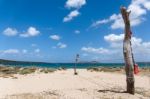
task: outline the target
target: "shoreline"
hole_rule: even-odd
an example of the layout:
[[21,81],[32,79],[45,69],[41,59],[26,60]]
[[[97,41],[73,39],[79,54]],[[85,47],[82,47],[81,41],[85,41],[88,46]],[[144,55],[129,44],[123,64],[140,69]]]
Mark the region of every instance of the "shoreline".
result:
[[[17,61],[13,62],[7,61],[5,63],[1,62],[0,61],[0,66],[7,66],[14,67],[12,66],[19,67],[31,67],[46,68],[53,68],[57,69],[61,67],[63,68],[70,69],[74,67],[75,63],[51,63],[33,62],[34,63],[30,62],[21,62],[21,63]],[[77,63],[77,68],[80,69],[84,69],[94,67],[117,67],[119,68],[124,67],[124,63],[79,63],[81,62]],[[138,64],[140,68],[150,68],[150,62],[137,62],[137,64]]]

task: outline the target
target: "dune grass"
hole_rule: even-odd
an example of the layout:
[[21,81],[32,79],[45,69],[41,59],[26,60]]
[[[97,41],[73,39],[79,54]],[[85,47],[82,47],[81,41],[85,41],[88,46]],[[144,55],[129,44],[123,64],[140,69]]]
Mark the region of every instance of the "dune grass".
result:
[[[93,67],[87,68],[87,70],[93,72],[93,71],[98,72],[110,72],[121,73],[125,74],[125,70],[124,66],[120,67]],[[140,68],[139,66],[139,74],[141,75],[150,76],[150,67],[142,67]]]
[[56,71],[56,69],[50,68],[43,68],[39,71],[43,73],[51,73],[55,71]]
[[0,66],[0,77],[7,78],[11,77],[12,78],[16,79],[17,78],[13,75],[17,74],[24,75],[31,74],[36,72],[43,73],[51,73],[55,71],[56,71],[56,69],[50,68],[45,68],[31,67],[19,67],[13,66],[15,67],[5,66]]
[[36,93],[38,94],[25,93],[26,94],[22,94],[14,95],[6,96],[6,99],[57,99],[60,97],[56,94],[54,93],[48,94],[50,93]]
[[21,68],[18,72],[18,74],[22,74],[22,75],[34,73],[36,70],[36,68],[34,67],[30,67],[32,68]]
[[122,67],[90,67],[92,68],[88,68],[86,69],[90,71],[103,72],[123,72],[124,70],[124,68]]

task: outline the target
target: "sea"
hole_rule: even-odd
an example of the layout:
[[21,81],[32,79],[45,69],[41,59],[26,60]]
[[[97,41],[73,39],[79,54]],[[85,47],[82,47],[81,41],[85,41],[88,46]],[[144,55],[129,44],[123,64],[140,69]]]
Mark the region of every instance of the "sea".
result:
[[[80,69],[95,67],[115,67],[113,68],[119,67],[123,67],[126,65],[123,63],[22,63],[18,62],[18,63],[16,62],[14,63],[10,63],[0,64],[0,65],[11,66],[26,67],[37,67],[52,68],[69,68],[67,69],[72,68],[74,68],[76,65],[76,68],[82,68]],[[150,63],[148,62],[149,63],[143,62],[139,63],[137,63],[139,67],[149,67],[150,69]]]

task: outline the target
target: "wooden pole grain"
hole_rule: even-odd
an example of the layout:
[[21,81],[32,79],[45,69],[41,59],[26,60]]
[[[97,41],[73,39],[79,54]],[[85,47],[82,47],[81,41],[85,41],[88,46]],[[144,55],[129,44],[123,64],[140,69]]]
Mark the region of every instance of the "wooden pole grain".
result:
[[124,33],[125,33],[123,44],[123,52],[125,64],[126,77],[127,87],[127,93],[133,94],[135,93],[134,82],[134,61],[132,52],[131,39],[132,31],[131,33],[130,21],[129,16],[131,12],[132,11],[128,12],[125,7],[121,7],[121,11],[122,17],[124,21],[125,27]]

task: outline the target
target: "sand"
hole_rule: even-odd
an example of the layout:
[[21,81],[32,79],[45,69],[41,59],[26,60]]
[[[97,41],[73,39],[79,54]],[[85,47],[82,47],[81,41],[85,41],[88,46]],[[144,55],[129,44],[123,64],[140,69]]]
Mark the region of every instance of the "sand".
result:
[[69,69],[67,70],[57,71],[53,73],[43,74],[45,73],[37,73],[25,75],[18,75],[16,74],[17,79],[7,78],[0,78],[0,99],[150,99],[150,77],[148,74],[147,76],[137,75],[135,77],[135,87],[136,91],[135,95],[131,95],[127,93],[123,92],[126,90],[126,76],[123,74],[119,73],[99,72],[94,72],[88,71],[85,69],[78,69],[78,75],[73,75],[73,69]]

